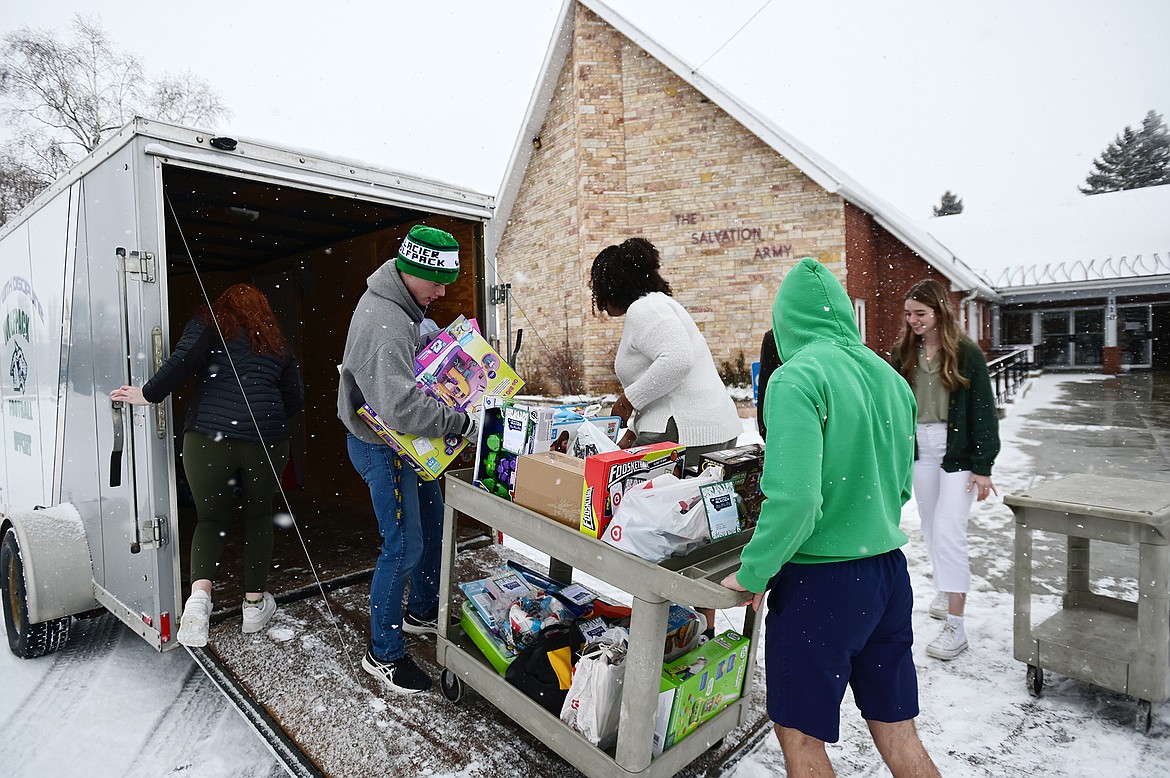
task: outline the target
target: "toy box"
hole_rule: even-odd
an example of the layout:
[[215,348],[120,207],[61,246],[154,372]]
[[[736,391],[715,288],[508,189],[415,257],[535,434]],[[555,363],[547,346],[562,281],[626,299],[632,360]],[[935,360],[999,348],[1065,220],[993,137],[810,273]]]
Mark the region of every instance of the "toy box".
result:
[[[472,321],[460,316],[444,330],[437,334],[415,359],[417,385],[420,390],[444,404],[461,411],[477,414],[485,396],[513,396],[525,383],[501,358],[480,334]],[[379,419],[376,427],[370,417],[376,418],[374,411],[366,406],[366,413],[358,412],[367,422],[418,474],[422,480],[434,480],[457,458],[467,442],[459,435],[449,435],[439,438],[427,438],[394,431]]]
[[652,746],[653,754],[657,756],[690,734],[702,723],[739,698],[743,688],[750,643],[750,639],[733,631],[727,631],[670,662],[664,665],[657,708]]
[[512,499],[516,488],[518,457],[552,450],[567,453],[568,442],[577,428],[587,421],[595,425],[616,443],[622,421],[617,417],[584,417],[572,410],[573,406],[539,406],[516,403],[504,397],[485,396],[480,414],[479,439],[476,454],[473,483],[505,499]]
[[585,459],[584,477],[579,528],[583,533],[598,538],[602,536],[626,488],[669,472],[681,478],[685,447],[677,443],[664,442],[590,456]]
[[484,623],[470,601],[464,601],[461,605],[461,625],[464,631],[489,661],[498,673],[503,676],[517,654],[497,635],[492,632]]
[[758,443],[710,452],[702,455],[702,470],[714,467],[719,468],[721,479],[731,480],[735,485],[736,492],[742,500],[744,508],[742,518],[745,527],[755,526],[764,497],[760,487],[760,479],[763,467],[764,455],[764,447]]
[[515,403],[505,397],[489,396],[484,398],[479,420],[479,437],[474,468],[473,484],[505,499],[511,499],[516,483],[517,458],[540,448],[540,440],[548,441],[553,413],[551,408]]

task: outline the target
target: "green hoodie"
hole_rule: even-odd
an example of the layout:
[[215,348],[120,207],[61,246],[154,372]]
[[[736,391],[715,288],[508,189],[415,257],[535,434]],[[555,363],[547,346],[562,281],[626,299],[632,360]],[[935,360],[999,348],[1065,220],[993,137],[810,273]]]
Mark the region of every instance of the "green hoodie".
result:
[[763,592],[784,563],[810,564],[846,561],[878,555],[903,546],[908,537],[898,528],[902,507],[911,494],[916,412],[914,393],[889,364],[861,342],[850,299],[837,279],[819,262],[805,257],[786,274],[773,306],[774,332],[782,364],[768,381],[764,412],[769,432],[761,488],[766,497],[754,535],[742,552],[737,581],[749,591]]

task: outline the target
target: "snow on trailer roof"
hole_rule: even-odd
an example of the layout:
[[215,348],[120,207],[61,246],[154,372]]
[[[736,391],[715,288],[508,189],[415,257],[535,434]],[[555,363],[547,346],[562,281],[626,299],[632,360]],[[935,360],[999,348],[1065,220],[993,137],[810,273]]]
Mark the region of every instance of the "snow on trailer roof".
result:
[[985,275],[997,289],[1130,279],[1149,279],[1170,274],[1170,184],[1089,196],[1082,195],[1060,203],[1042,204],[1028,210],[981,214],[961,214],[933,218],[922,223],[924,229]]
[[0,237],[12,230],[59,192],[81,178],[136,137],[143,137],[158,141],[147,146],[146,153],[196,164],[204,164],[245,173],[259,174],[263,165],[270,177],[274,163],[288,171],[280,177],[289,183],[313,183],[321,187],[324,175],[330,178],[330,187],[343,194],[402,202],[430,208],[442,205],[440,209],[459,215],[489,220],[495,210],[494,196],[412,173],[377,166],[333,154],[281,145],[242,136],[227,136],[235,145],[222,147],[212,144],[213,139],[224,136],[217,133],[135,116],[43,191],[0,229]]

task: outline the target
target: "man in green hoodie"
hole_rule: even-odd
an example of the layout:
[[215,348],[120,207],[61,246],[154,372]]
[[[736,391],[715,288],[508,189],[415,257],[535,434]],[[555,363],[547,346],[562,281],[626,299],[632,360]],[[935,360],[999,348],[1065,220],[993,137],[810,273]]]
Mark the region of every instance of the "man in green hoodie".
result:
[[917,680],[912,655],[912,593],[902,547],[908,539],[899,528],[901,508],[911,495],[916,409],[913,393],[891,366],[863,344],[854,319],[853,306],[841,283],[820,263],[805,257],[786,274],[773,306],[774,332],[781,364],[768,382],[764,412],[769,429],[761,487],[766,497],[754,535],[742,552],[740,569],[722,581],[728,588],[753,593],[750,601],[757,610],[769,589],[765,647],[768,706],[790,775],[832,775],[824,743],[839,740],[840,706],[848,683],[884,762],[895,776],[939,774],[917,734],[913,719],[918,715]]

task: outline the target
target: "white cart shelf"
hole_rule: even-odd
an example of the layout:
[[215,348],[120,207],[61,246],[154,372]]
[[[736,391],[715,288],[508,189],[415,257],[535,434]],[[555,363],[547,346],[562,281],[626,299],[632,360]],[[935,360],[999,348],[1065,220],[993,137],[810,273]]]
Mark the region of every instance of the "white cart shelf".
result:
[[[652,761],[652,740],[670,603],[679,603],[694,607],[724,609],[737,606],[744,597],[721,586],[719,581],[738,567],[740,550],[750,536],[747,532],[706,546],[689,555],[655,564],[618,550],[592,537],[471,485],[471,470],[450,471],[445,478],[445,513],[440,591],[447,594],[440,597],[437,662],[444,667],[443,686],[448,698],[459,699],[458,686],[465,683],[590,778],[617,776],[673,776],[738,726],[748,722],[752,686],[755,674],[758,624],[755,613],[748,607],[743,632],[751,639],[742,697]],[[616,751],[612,756],[589,742],[500,676],[460,628],[450,626],[449,614],[458,613],[454,600],[458,582],[452,580],[456,551],[456,512],[462,513],[550,556],[550,576],[567,584],[576,568],[633,596],[630,634]]]
[[[1030,693],[1038,697],[1043,685],[1043,670],[1049,669],[1138,699],[1137,728],[1148,732],[1152,719],[1151,705],[1170,697],[1170,483],[1079,474],[1042,485],[1023,494],[1004,496],[1015,515],[1015,578],[1014,657],[1028,665],[1027,682]],[[1043,531],[1067,536],[1067,576],[1061,611],[1033,628],[1031,614],[1033,550],[1033,531]],[[1138,547],[1137,603],[1094,593],[1090,587],[1090,543],[1101,541]]]

